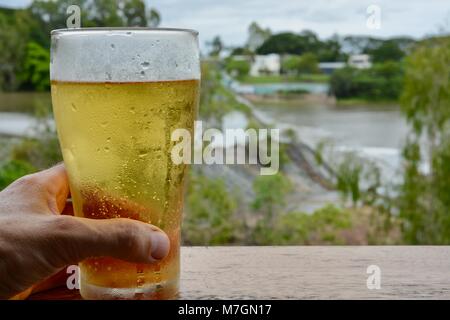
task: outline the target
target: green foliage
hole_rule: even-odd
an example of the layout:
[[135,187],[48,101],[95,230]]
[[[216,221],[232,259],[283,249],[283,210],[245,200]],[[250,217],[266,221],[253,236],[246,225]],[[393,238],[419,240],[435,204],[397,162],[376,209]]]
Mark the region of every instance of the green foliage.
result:
[[0,191],[19,178],[23,176],[36,171],[36,169],[32,165],[27,162],[18,160],[11,160],[0,167]]
[[234,216],[237,205],[236,199],[227,191],[223,180],[219,179],[210,179],[205,176],[192,173],[187,194],[187,212],[185,216],[183,228],[184,242],[193,245],[208,245],[232,243],[236,241],[240,227],[237,218]]
[[283,72],[290,73],[294,73],[298,75],[303,74],[314,74],[319,73],[318,60],[315,54],[310,53],[306,53],[300,56],[295,56],[297,55],[287,57],[282,63],[282,68]]
[[0,90],[14,90],[18,89],[29,90],[47,90],[49,86],[48,81],[48,72],[50,39],[49,35],[51,30],[65,28],[68,16],[66,11],[69,5],[78,5],[81,9],[81,22],[83,27],[104,27],[149,26],[156,27],[160,22],[161,18],[158,12],[154,8],[147,10],[144,0],[120,0],[116,1],[104,0],[57,0],[51,1],[35,0],[25,9],[16,10],[0,8]]
[[336,187],[339,192],[341,192],[343,199],[346,200],[350,198],[354,206],[355,206],[360,199],[360,184],[361,176],[363,169],[362,163],[353,155],[349,153],[350,154],[346,154],[343,160],[338,166],[337,171],[337,178]]
[[268,54],[272,53],[285,54],[302,54],[306,52],[316,52],[320,45],[318,38],[313,32],[309,31],[305,31],[300,34],[296,34],[289,32],[280,33],[270,36],[257,50],[257,54]]
[[326,245],[333,244],[345,244],[345,239],[343,236],[342,231],[352,228],[352,218],[349,210],[340,209],[332,205],[328,205],[310,214],[295,212],[291,212],[281,216],[276,228],[276,234],[277,243],[282,245],[305,244],[322,244]]
[[[450,244],[450,121],[450,38],[438,38],[424,43],[420,46],[406,59],[405,86],[402,98],[402,109],[413,129],[411,136],[403,151],[404,161],[404,175],[403,182],[400,186],[398,200],[399,214],[403,221],[403,235],[405,242],[413,244]],[[429,159],[429,173],[419,169],[424,159]],[[426,144],[420,143],[425,140]]]
[[298,34],[287,32],[275,34],[267,38],[257,50],[257,54],[267,54],[274,53],[283,54],[302,55],[306,53],[312,53],[317,57],[319,61],[346,61],[346,54],[341,52],[341,46],[338,37],[334,36],[322,42],[313,31],[305,30]]
[[372,204],[375,199],[376,193],[380,185],[380,173],[379,168],[367,160],[361,159],[351,152],[349,152],[344,154],[343,159],[337,164],[336,173],[336,188],[341,194],[344,201],[350,199],[354,207],[361,201],[366,204]]
[[238,60],[231,58],[227,59],[226,63],[225,68],[228,73],[232,75],[236,75],[237,78],[240,79],[247,75],[248,75],[250,68],[250,64],[248,61],[244,60]]
[[34,88],[35,90],[40,91],[48,90],[50,87],[49,71],[50,57],[48,50],[42,47],[38,44],[34,42],[29,42],[27,45],[23,69],[22,74],[21,72],[22,86],[23,88],[30,89]]
[[215,36],[211,42],[207,44],[209,44],[211,48],[209,54],[210,56],[215,57],[219,56],[219,55],[222,50],[224,46],[220,37],[221,36]]
[[400,48],[400,44],[393,40],[386,40],[388,41],[383,41],[380,45],[372,49],[366,49],[366,53],[370,54],[374,63],[380,63],[388,61],[399,61],[405,56],[405,52]]
[[21,69],[27,38],[28,26],[24,12],[1,8],[0,9],[0,90],[15,90],[19,85],[17,75]]
[[300,74],[306,73],[307,74],[311,74],[318,73],[319,71],[318,64],[318,60],[316,56],[314,54],[310,53],[304,53],[300,58],[300,60],[297,66],[297,72]]
[[403,75],[402,66],[395,62],[390,61],[382,64],[377,64],[369,69],[359,69],[348,67],[335,71],[330,78],[330,93],[336,96],[337,99],[360,98],[374,100],[397,100],[400,96],[403,84]]
[[273,220],[278,209],[282,207],[285,203],[286,194],[292,190],[292,185],[289,179],[280,172],[273,175],[262,175],[255,178],[253,186],[255,197],[252,205],[253,209],[257,210],[263,213],[263,220],[269,224],[273,223]]

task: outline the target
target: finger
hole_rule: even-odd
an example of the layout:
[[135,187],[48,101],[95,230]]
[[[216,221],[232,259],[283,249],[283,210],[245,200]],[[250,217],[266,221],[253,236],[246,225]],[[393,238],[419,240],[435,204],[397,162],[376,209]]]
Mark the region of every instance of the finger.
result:
[[49,207],[52,212],[56,214],[61,213],[65,206],[67,199],[69,195],[69,186],[67,173],[63,162],[53,167],[35,174],[38,181],[46,188],[49,193]]
[[35,208],[41,208],[44,210],[48,210],[55,214],[59,214],[63,209],[69,193],[69,185],[66,171],[63,164],[59,164],[51,168],[37,173],[36,173],[25,176],[15,181],[9,188],[14,194],[28,194],[27,202],[32,202]]
[[121,218],[111,219],[92,219],[67,216],[59,216],[55,218],[56,223],[53,227],[54,240],[53,243],[57,251],[54,258],[58,260],[54,264],[60,266],[76,263],[90,257],[108,256],[132,262],[152,263],[162,259],[168,254],[170,246],[169,240],[166,234],[159,229],[149,224],[134,220]]

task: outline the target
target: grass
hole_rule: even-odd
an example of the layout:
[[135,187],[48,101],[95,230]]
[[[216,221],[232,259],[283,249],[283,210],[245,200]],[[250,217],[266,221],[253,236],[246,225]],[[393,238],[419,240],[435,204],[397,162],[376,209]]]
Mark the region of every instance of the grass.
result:
[[301,82],[313,82],[326,83],[329,79],[329,75],[325,74],[305,74],[303,75],[294,76],[288,75],[262,75],[257,77],[248,75],[239,79],[241,82],[249,84],[263,84],[278,83]]

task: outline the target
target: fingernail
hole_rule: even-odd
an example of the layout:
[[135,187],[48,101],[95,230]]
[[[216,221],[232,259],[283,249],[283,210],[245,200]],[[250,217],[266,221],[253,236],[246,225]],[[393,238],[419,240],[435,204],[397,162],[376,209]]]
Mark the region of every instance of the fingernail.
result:
[[151,250],[150,254],[153,259],[160,260],[164,258],[168,254],[170,246],[170,242],[166,234],[160,231],[153,231],[151,234]]

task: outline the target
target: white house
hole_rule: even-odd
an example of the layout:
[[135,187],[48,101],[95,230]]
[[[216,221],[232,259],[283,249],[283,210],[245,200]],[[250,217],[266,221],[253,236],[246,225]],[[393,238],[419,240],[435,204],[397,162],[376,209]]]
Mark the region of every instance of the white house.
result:
[[366,54],[360,54],[356,55],[351,55],[348,60],[348,64],[353,67],[359,69],[366,69],[371,68],[372,64],[370,60],[370,56]]
[[336,70],[344,68],[346,65],[346,63],[344,62],[320,62],[318,66],[322,73],[327,74],[331,74]]
[[262,74],[266,74],[277,75],[280,73],[281,66],[281,62],[280,55],[276,54],[270,54],[266,55],[257,55],[255,56],[250,68],[250,72],[249,72],[251,76],[258,76]]

